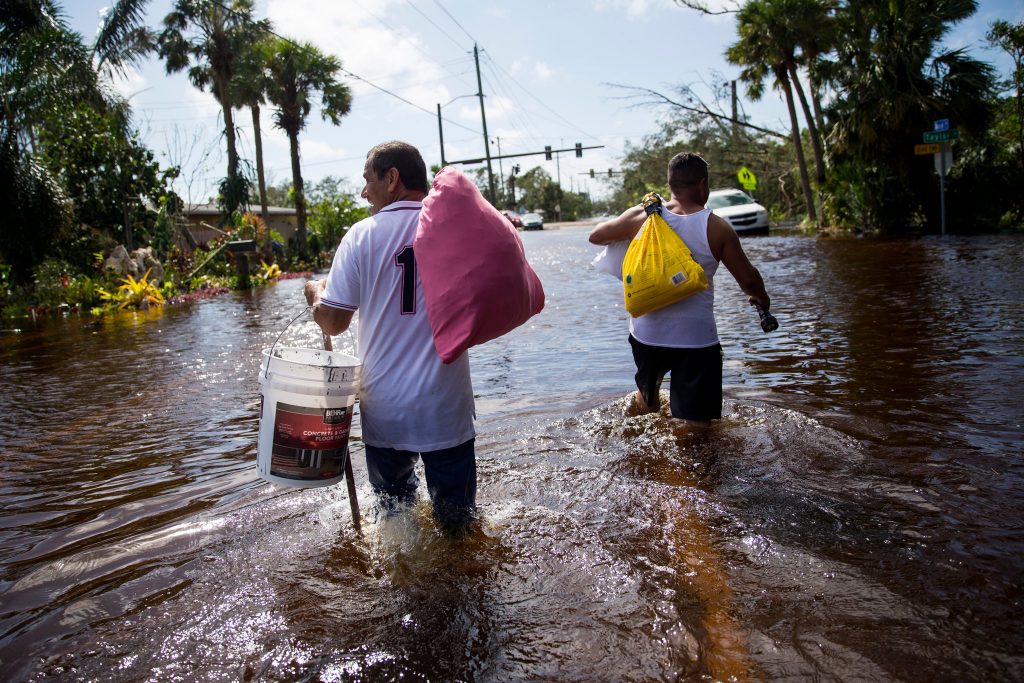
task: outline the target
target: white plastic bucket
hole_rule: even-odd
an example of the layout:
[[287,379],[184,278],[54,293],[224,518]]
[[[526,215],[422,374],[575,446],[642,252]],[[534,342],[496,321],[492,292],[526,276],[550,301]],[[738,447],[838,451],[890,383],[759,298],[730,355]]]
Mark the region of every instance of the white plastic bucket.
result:
[[306,348],[277,347],[263,351],[260,369],[261,399],[257,468],[260,477],[272,483],[293,487],[308,488],[327,486],[340,482],[344,477],[352,415],[361,366],[359,358],[338,352]]

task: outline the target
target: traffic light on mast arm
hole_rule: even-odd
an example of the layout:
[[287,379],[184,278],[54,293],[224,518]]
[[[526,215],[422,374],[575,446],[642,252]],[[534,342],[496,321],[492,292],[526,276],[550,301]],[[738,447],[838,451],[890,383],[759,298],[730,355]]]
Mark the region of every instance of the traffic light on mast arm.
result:
[[552,160],[552,149],[550,145],[546,145],[548,146],[545,146],[545,159],[548,160]]
[[578,143],[575,143],[575,154],[576,158],[581,158],[583,155],[582,145],[580,142],[576,142]]

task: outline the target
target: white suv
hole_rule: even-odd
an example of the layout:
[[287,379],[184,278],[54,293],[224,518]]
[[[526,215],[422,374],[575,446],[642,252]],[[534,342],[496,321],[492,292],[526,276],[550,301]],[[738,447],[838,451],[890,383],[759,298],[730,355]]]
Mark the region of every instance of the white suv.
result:
[[769,230],[768,214],[766,209],[741,190],[734,189],[711,190],[706,206],[729,223],[738,234],[767,234]]

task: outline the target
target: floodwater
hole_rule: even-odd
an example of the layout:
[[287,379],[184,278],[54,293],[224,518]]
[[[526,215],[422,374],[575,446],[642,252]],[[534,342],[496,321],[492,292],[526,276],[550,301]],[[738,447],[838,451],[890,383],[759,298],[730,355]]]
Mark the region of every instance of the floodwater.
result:
[[[375,517],[355,417],[353,451],[364,533],[353,530],[345,485],[299,491],[267,484],[255,475],[260,351],[272,345],[320,347],[319,333],[306,316],[284,328],[303,307],[300,281],[116,319],[7,323],[0,337],[0,681],[659,681],[692,680],[1006,681],[1024,679],[1024,633],[1020,620],[1024,566],[1024,238],[1009,236],[906,240],[829,240],[787,236],[744,239],[744,246],[767,280],[781,328],[768,336],[724,269],[718,278],[717,309],[725,356],[725,417],[706,433],[691,433],[664,415],[626,416],[633,370],[618,282],[592,271],[585,227],[522,234],[526,249],[547,290],[547,309],[524,327],[471,353],[477,403],[480,527],[467,539],[440,536],[424,503],[404,517]],[[336,350],[353,352],[349,334],[334,338]]]

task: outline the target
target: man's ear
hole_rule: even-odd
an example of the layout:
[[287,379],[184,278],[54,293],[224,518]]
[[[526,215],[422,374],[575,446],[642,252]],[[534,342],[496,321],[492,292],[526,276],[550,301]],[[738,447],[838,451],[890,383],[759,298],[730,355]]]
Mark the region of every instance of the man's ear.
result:
[[396,167],[390,167],[385,174],[386,185],[389,192],[394,192],[398,190],[401,185],[401,180],[399,172]]

